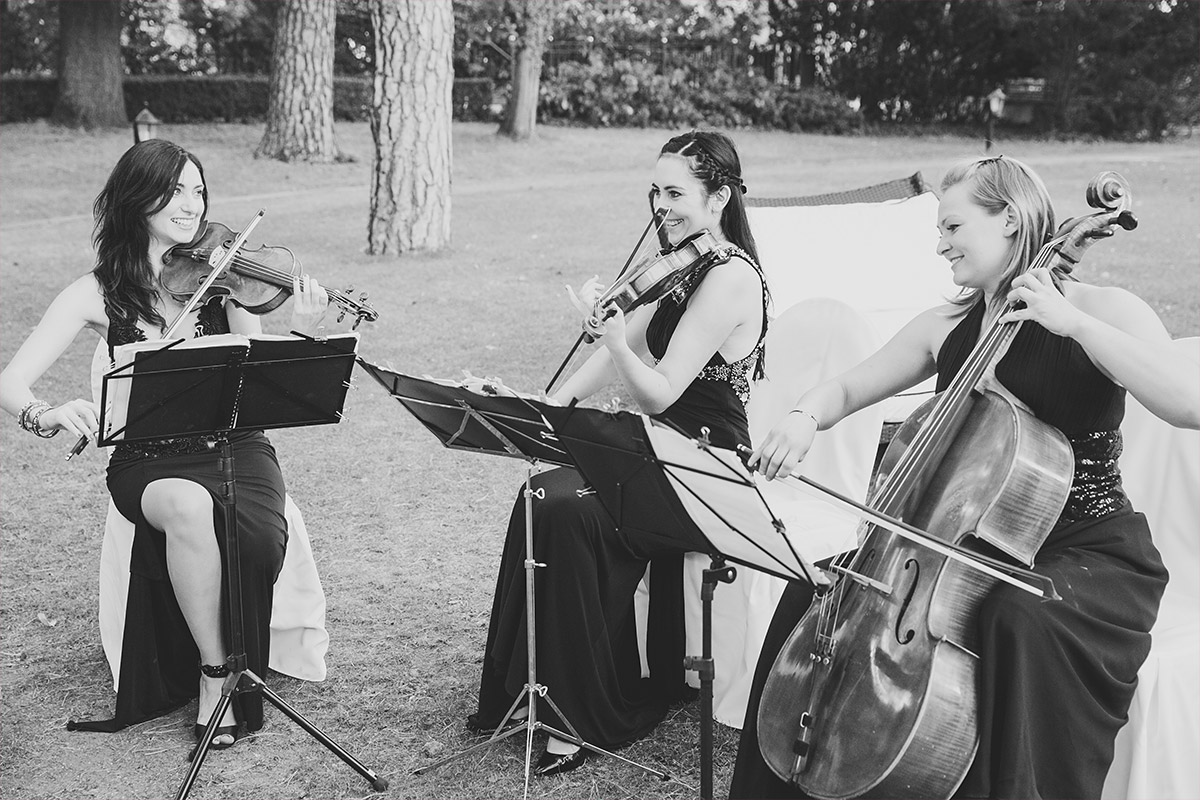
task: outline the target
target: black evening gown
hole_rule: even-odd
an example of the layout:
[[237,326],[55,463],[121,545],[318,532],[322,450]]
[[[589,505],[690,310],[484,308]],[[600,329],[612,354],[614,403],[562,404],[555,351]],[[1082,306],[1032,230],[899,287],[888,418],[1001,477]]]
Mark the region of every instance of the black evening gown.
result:
[[[206,437],[187,437],[158,442],[133,442],[115,446],[108,468],[107,484],[117,509],[135,525],[115,715],[112,719],[70,723],[72,729],[110,732],[168,713],[199,696],[199,653],[175,597],[167,569],[164,533],[148,525],[141,511],[141,497],[149,482],[165,478],[183,478],[202,485],[213,497],[215,527],[224,565],[226,536],[224,514],[220,505],[222,478],[217,456]],[[284,515],[285,486],[273,446],[261,431],[231,434],[234,457],[245,646],[248,669],[263,677],[269,660],[269,631],[274,583],[283,564],[288,529]],[[235,695],[235,714],[250,732],[263,727],[262,693],[255,691]],[[214,301],[202,306],[196,336],[229,332],[223,306]],[[138,326],[109,319],[109,348],[145,338]],[[221,596],[227,649],[230,645],[225,586]]]
[[[1098,798],[1113,755],[1115,736],[1125,721],[1167,576],[1143,515],[1132,510],[1123,492],[1117,463],[1121,450],[1120,425],[1124,412],[1124,390],[1099,372],[1079,345],[1030,322],[1024,325],[996,369],[996,377],[1043,421],[1060,429],[1072,443],[1076,469],[1067,505],[1035,559],[1034,571],[1050,576],[1063,600],[1048,602],[1002,583],[983,601],[979,621],[979,749],[956,798]],[[731,798],[803,797],[799,790],[776,777],[760,756],[756,723],[763,684],[780,649],[812,599],[809,587],[794,584],[785,591],[772,622],[757,668],[730,791]],[[980,303],[970,310],[947,338],[938,356],[938,391],[945,389],[960,369],[979,336],[984,308]]]
[[[561,467],[533,477],[533,488],[546,493],[533,501],[534,558],[548,567],[535,570],[537,679],[585,741],[610,750],[646,735],[662,720],[670,703],[685,695],[682,574],[682,548],[619,529],[594,494],[579,495],[585,483],[577,471]],[[527,682],[525,587],[525,503],[522,486],[510,518],[489,625],[476,719],[486,726],[498,723]],[[749,444],[745,404],[749,396],[749,380],[759,367],[766,325],[764,288],[764,317],[758,344],[750,355],[729,365],[718,353],[661,418],[694,436],[707,426],[712,444],[726,448]],[[651,355],[661,359],[700,274],[676,295],[661,300],[646,333]],[[634,594],[648,563],[652,564],[647,642],[650,678],[642,679],[634,616]],[[538,714],[548,725],[568,730],[548,704],[540,703]]]

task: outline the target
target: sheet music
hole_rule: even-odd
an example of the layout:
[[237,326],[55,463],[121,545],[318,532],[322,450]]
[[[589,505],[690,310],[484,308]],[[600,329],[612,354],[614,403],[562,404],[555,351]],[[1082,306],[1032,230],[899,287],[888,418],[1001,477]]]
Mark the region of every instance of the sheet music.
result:
[[[228,364],[232,355],[241,349],[248,365],[286,356],[290,343],[302,347],[312,344],[305,338],[287,335],[259,334],[252,336],[229,333],[184,339],[157,339],[130,343],[114,347],[114,367],[103,376],[105,403],[102,413],[103,422],[102,440],[121,441],[124,437],[124,430],[130,422],[128,415],[131,393],[147,391],[144,384],[135,390],[132,377],[158,368],[166,361],[155,357],[169,347],[171,370],[181,372],[194,371],[196,378],[196,392],[206,390],[205,376]],[[330,350],[351,355],[357,352],[359,333],[348,332],[329,335],[318,341],[332,345]],[[207,428],[214,423],[199,421],[200,427]],[[346,372],[352,365],[352,361],[347,361]],[[262,356],[256,359],[256,351]]]
[[231,348],[250,348],[249,336],[232,333],[186,339],[159,339],[140,341],[114,347],[113,368],[103,377],[107,402],[103,413],[106,418],[102,437],[109,440],[116,432],[118,440],[128,421],[127,415],[133,382],[127,376],[137,373],[139,362],[143,362],[147,357],[171,345],[172,350],[181,352],[199,351],[194,366],[208,366],[225,363]]

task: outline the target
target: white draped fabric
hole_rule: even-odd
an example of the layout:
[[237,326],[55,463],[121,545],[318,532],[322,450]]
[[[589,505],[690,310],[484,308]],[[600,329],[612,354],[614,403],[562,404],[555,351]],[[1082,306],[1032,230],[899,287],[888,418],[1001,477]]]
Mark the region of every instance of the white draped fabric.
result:
[[[1128,721],[1117,737],[1115,757],[1102,793],[1102,800],[1180,800],[1200,797],[1200,431],[1177,429],[1158,419],[1130,396],[1122,429],[1125,449],[1121,459],[1122,482],[1134,507],[1146,515],[1155,542],[1171,575],[1155,626],[1151,651],[1141,670]],[[1175,343],[1200,361],[1200,339],[1188,338]]]

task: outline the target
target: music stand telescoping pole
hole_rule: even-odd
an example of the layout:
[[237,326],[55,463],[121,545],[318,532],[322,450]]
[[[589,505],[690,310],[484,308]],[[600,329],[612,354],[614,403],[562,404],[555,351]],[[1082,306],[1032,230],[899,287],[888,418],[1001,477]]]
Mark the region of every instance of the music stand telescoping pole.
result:
[[[487,396],[454,384],[420,379],[374,365],[359,358],[358,362],[448,448],[515,457],[527,461],[524,487],[525,521],[525,587],[527,638],[527,682],[493,732],[489,739],[412,771],[418,775],[484,749],[519,733],[526,733],[524,771],[525,793],[528,797],[533,735],[539,730],[644,771],[666,782],[672,776],[594,745],[582,737],[552,699],[552,688],[538,682],[536,660],[535,569],[549,566],[533,560],[533,499],[544,496],[532,487],[532,476],[542,461],[563,466],[574,466],[540,413],[547,406],[532,400],[503,396]],[[570,732],[565,732],[546,724],[538,716],[538,700],[545,700]],[[502,730],[522,704],[527,699],[528,716],[509,730]]]
[[102,415],[107,407],[111,380],[125,383],[113,395],[122,423],[111,433],[102,418],[99,445],[187,436],[213,436],[221,473],[221,504],[226,534],[225,561],[226,607],[230,649],[226,662],[231,672],[223,683],[221,697],[191,758],[191,766],[175,797],[180,800],[187,797],[199,773],[215,732],[237,692],[258,691],[279,710],[365,778],[376,792],[386,790],[388,783],[337,744],[266,685],[248,666],[245,648],[234,455],[230,434],[236,431],[303,426],[339,422],[353,364],[358,337],[352,334],[323,339],[310,338],[249,340],[244,337],[223,337],[214,346],[191,344],[203,340],[178,340],[156,350],[137,353],[132,361],[103,376]]

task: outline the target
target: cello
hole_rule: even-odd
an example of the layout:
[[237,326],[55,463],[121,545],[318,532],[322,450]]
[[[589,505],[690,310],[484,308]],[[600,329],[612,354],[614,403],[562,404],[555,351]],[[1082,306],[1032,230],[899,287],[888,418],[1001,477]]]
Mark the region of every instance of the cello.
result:
[[[997,579],[959,559],[952,559],[870,521],[860,531],[860,547],[832,567],[842,578],[809,607],[778,655],[763,688],[757,724],[762,758],[777,776],[820,800],[856,797],[950,797],[965,777],[977,749],[975,622],[980,605]],[[1067,501],[1074,469],[1071,447],[1060,431],[1039,421],[1017,401],[985,387],[984,379],[1015,336],[1022,322],[999,323],[1002,313],[989,325],[950,387],[920,407],[900,428],[884,456],[868,506],[882,515],[903,520],[939,542],[999,555],[1030,567]],[[1098,212],[1066,222],[1025,269],[1075,265],[1093,241],[1136,226],[1128,188],[1115,173],[1101,173],[1088,186],[1087,200]]]

